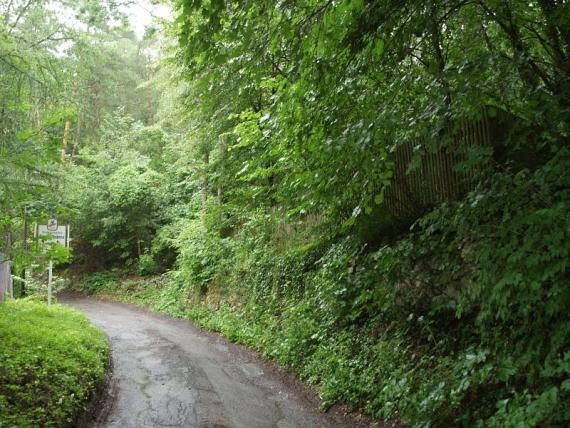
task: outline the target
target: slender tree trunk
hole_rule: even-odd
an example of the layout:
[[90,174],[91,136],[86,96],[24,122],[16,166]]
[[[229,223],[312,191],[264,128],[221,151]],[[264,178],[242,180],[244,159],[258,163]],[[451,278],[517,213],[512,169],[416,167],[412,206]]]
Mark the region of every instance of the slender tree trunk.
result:
[[209,151],[206,151],[204,155],[204,165],[205,163],[204,172],[204,178],[202,184],[202,203],[203,209],[206,205],[207,201],[208,194],[207,196],[208,188],[208,181],[206,169],[209,164],[209,159],[210,155]]
[[[227,148],[227,144],[225,136],[219,136],[219,148],[221,155],[220,174],[223,178],[224,169],[225,165],[225,159]],[[219,180],[217,188],[217,194],[218,204],[222,204],[223,195],[223,191],[222,180]]]
[[[65,163],[68,145],[68,141],[69,135],[71,128],[71,122],[68,117],[65,122],[63,139],[62,143],[61,158],[61,162],[62,166]],[[71,93],[71,98],[74,100],[77,92],[78,80],[74,80],[73,87]]]
[[35,113],[34,117],[35,127],[38,132],[40,131],[41,127],[41,119],[39,110],[36,110]]
[[7,260],[11,260],[12,252],[12,246],[13,240],[12,231],[9,227],[11,226],[7,226],[5,230],[5,250],[4,252]]
[[71,157],[73,158],[76,154],[77,150],[77,148],[81,134],[81,116],[78,116],[78,122],[77,124],[75,136],[73,141]]
[[433,53],[437,68],[436,75],[437,73],[437,78],[441,84],[444,94],[446,105],[451,105],[451,90],[448,82],[444,75],[445,65],[445,58],[443,52],[441,41],[441,34],[439,26],[436,19],[437,15],[436,14],[437,10],[434,6],[431,10],[432,14],[429,24],[430,25],[431,41]]
[[96,82],[93,86],[93,90],[95,98],[93,105],[94,115],[94,123],[92,124],[93,130],[94,135],[98,134],[98,130],[100,129],[101,121],[101,110],[102,106],[101,95],[101,88]]
[[70,130],[71,124],[70,120],[69,119],[65,121],[64,131],[62,144],[61,155],[61,164],[63,165],[65,162],[68,144],[68,138]]
[[[23,226],[22,247],[25,252],[28,248],[27,242],[28,236],[27,237],[28,231],[26,210],[24,207],[23,216]],[[26,275],[26,271],[25,267],[24,267],[21,272],[21,279],[22,277],[20,293],[23,298],[26,294],[26,285],[25,281]]]

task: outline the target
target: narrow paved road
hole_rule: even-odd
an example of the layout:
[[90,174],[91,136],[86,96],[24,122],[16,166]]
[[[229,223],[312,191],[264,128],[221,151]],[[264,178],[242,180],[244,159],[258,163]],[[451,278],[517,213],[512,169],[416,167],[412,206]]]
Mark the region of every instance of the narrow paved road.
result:
[[313,403],[280,380],[275,371],[267,369],[253,354],[225,341],[217,336],[203,332],[187,321],[147,312],[129,305],[105,302],[87,298],[64,298],[64,302],[86,313],[95,324],[105,331],[111,342],[113,372],[108,410],[105,420],[96,422],[96,427],[241,427],[245,428],[288,427],[338,427],[326,416],[315,411]]

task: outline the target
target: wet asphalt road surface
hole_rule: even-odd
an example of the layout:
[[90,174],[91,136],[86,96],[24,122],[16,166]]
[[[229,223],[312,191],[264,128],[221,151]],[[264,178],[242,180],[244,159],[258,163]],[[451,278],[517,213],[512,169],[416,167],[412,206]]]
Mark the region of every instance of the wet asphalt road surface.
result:
[[113,370],[104,417],[98,416],[92,425],[96,427],[166,427],[235,428],[336,427],[325,415],[317,412],[314,404],[303,394],[288,386],[271,370],[266,370],[260,361],[217,336],[202,331],[187,321],[147,312],[134,306],[85,298],[68,298],[59,300],[82,311],[107,334],[110,341]]

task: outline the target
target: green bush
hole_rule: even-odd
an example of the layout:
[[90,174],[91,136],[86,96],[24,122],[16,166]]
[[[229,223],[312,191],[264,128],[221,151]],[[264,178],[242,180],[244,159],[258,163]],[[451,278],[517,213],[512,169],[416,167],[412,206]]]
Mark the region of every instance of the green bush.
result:
[[78,285],[79,290],[85,292],[89,294],[95,294],[106,290],[110,290],[114,289],[118,287],[117,279],[121,272],[119,271],[110,270],[110,271],[97,272],[91,275],[84,277]]
[[180,236],[177,244],[180,249],[180,253],[177,261],[181,274],[186,278],[186,282],[191,285],[202,294],[206,293],[209,286],[214,280],[225,272],[225,268],[232,259],[231,249],[229,245],[229,239],[225,238],[220,239],[207,231],[202,222],[195,220],[191,220],[186,223]]
[[144,254],[140,256],[137,262],[136,270],[139,275],[145,276],[157,274],[163,269],[160,265],[151,254]]
[[65,306],[54,305],[48,310],[45,304],[30,301],[16,300],[0,305],[0,426],[14,427],[65,427],[71,425],[79,411],[83,408],[97,384],[103,379],[108,355],[108,346],[104,335],[92,325],[85,316]]

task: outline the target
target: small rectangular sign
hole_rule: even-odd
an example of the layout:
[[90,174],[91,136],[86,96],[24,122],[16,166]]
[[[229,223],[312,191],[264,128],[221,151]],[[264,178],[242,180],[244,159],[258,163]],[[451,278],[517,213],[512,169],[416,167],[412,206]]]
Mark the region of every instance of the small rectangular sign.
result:
[[66,247],[70,246],[69,245],[69,225],[58,225],[55,220],[50,220],[47,225],[36,225],[36,237],[40,238],[43,242],[48,243],[57,243]]

